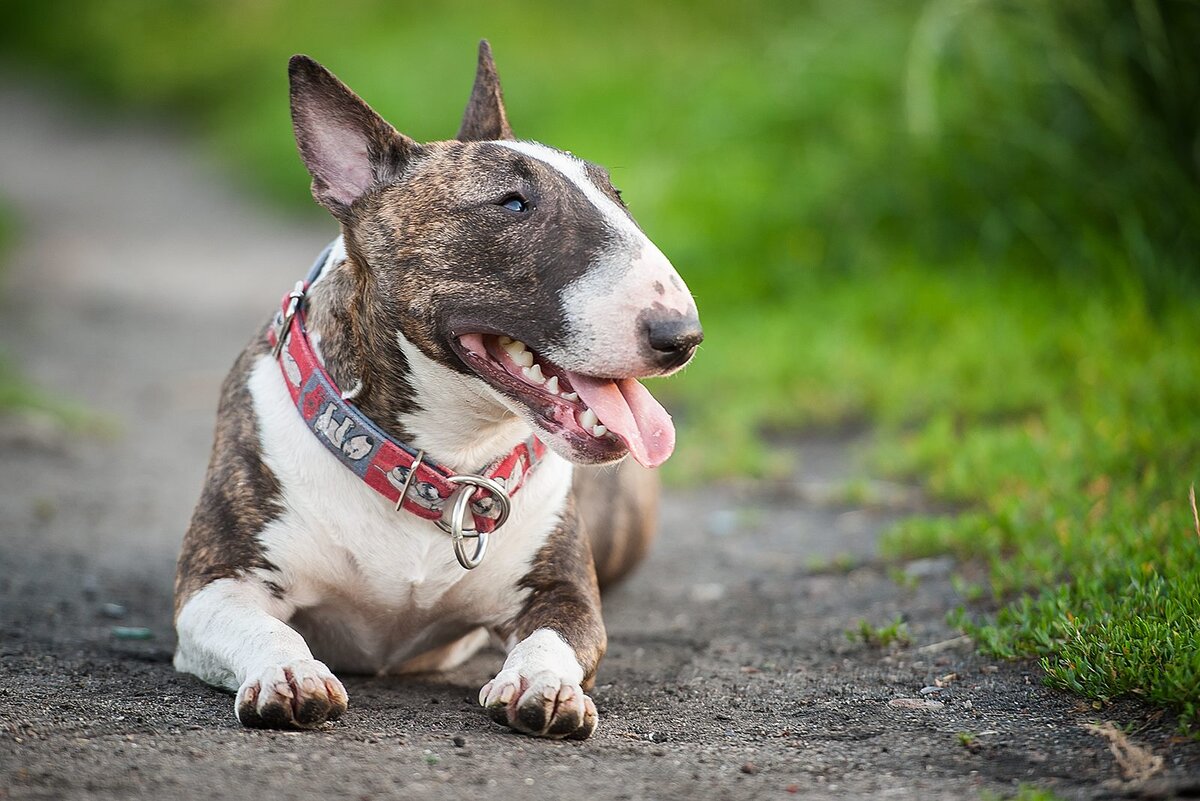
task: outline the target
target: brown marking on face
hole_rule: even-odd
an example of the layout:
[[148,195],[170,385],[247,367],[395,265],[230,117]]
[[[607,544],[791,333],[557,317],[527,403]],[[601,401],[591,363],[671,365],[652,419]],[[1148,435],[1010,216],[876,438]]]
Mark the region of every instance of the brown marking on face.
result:
[[[480,331],[513,336],[538,351],[561,344],[570,335],[559,298],[565,287],[581,275],[609,243],[610,231],[578,188],[541,161],[487,142],[438,142],[422,145],[404,175],[387,186],[370,192],[353,204],[343,231],[348,258],[335,284],[322,280],[313,291],[313,328],[322,334],[322,351],[338,385],[348,388],[361,379],[364,387],[354,402],[389,434],[403,440],[404,434],[393,421],[414,408],[405,362],[395,340],[398,331],[431,359],[460,373],[475,375],[454,352],[451,342],[461,333]],[[516,193],[525,198],[533,210],[522,214],[503,209],[498,202]]]
[[547,628],[554,630],[571,646],[584,672],[583,689],[588,690],[593,686],[598,665],[606,650],[607,638],[601,615],[599,590],[588,539],[580,529],[573,496],[568,499],[561,518],[536,556],[529,571],[519,582],[519,586],[530,591],[522,610],[509,622],[497,628],[497,633],[504,639],[522,640],[538,629]]
[[[460,371],[468,371],[447,347],[450,339],[462,333],[479,330],[510,335],[542,350],[565,341],[567,330],[560,298],[565,287],[582,275],[611,243],[612,234],[596,209],[570,181],[543,162],[493,144],[448,142],[423,145],[423,153],[404,178],[363,201],[353,228],[347,230],[348,247],[362,256],[374,283],[369,291],[389,305],[405,305],[391,321],[428,356]],[[523,197],[530,210],[516,213],[500,206],[505,198]]]
[[653,284],[653,288],[657,294],[661,295],[665,294],[665,288],[661,282],[657,280]]
[[573,488],[579,514],[589,538],[600,588],[606,590],[624,578],[645,556],[655,535],[658,511],[659,481],[656,473],[627,459],[616,466],[595,467],[579,466],[575,468]]
[[[218,579],[239,577],[252,570],[277,570],[266,558],[258,536],[267,524],[281,515],[280,486],[276,477],[260,458],[258,427],[247,382],[254,361],[268,350],[264,330],[258,333],[237,361],[222,385],[213,449],[202,494],[183,542],[175,583],[175,614],[176,618],[185,603],[197,590]],[[279,585],[268,582],[268,588],[277,595],[283,594]]]

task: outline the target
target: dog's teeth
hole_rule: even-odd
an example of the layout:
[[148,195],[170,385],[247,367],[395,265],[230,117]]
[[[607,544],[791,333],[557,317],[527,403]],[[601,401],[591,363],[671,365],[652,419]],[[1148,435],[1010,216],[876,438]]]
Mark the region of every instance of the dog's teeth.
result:
[[589,408],[585,408],[585,409],[579,418],[580,425],[586,430],[590,430],[598,424],[598,419],[594,411]]
[[532,367],[526,366],[522,371],[522,373],[526,379],[536,384],[541,384],[546,382],[539,364],[533,364]]
[[552,376],[545,381],[545,390],[551,394],[557,394],[558,390],[558,380],[557,376]]
[[506,347],[514,342],[513,338],[506,336],[499,336],[498,339],[499,344],[503,347]]
[[592,432],[594,436],[598,438],[603,436],[607,434],[608,430],[605,425],[596,425],[592,428]]
[[577,401],[579,397],[577,393],[573,392],[564,392],[560,394],[562,398],[569,401]]
[[524,350],[515,354],[510,352],[510,356],[517,365],[526,368],[531,367],[534,363],[533,355],[529,350]]

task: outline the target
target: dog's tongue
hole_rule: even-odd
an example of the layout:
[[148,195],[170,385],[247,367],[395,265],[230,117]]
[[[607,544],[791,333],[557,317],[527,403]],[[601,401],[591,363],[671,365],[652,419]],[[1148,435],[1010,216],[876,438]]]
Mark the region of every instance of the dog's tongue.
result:
[[674,452],[675,431],[669,414],[640,383],[633,379],[600,379],[568,372],[569,381],[584,403],[592,409],[602,424],[623,441],[636,461],[647,467],[658,467]]

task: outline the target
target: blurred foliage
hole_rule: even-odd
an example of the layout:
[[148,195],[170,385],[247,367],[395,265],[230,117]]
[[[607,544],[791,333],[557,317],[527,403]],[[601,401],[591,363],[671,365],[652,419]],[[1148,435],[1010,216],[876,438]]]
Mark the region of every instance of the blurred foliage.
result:
[[849,3],[821,0],[729,3],[538,2],[521,5],[360,1],[325,3],[78,0],[8,8],[0,36],[2,61],[64,78],[100,108],[155,110],[175,121],[220,158],[243,184],[295,208],[312,207],[287,120],[285,63],[293,52],[307,52],[328,65],[402,130],[419,139],[445,138],[455,130],[471,82],[476,39],[492,39],[516,133],[563,147],[608,166],[641,223],[679,267],[697,296],[709,339],[684,377],[657,386],[684,422],[675,476],[773,472],[783,467],[763,446],[762,432],[870,419],[882,432],[875,463],[890,474],[916,476],[937,496],[969,512],[906,522],[887,539],[896,556],[948,551],[987,562],[999,615],[966,625],[986,649],[1001,655],[1042,655],[1053,683],[1101,699],[1131,692],[1171,706],[1195,723],[1200,683],[1200,544],[1191,530],[1186,487],[1197,479],[1200,315],[1200,4],[1192,0],[948,0]]

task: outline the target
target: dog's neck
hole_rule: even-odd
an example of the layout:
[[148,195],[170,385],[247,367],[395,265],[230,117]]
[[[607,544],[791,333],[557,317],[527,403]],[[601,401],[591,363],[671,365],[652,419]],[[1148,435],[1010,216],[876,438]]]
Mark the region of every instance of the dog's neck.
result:
[[339,237],[318,280],[309,289],[307,304],[307,329],[315,351],[339,389],[389,437],[425,451],[430,458],[455,471],[473,471],[501,456],[531,435],[531,429],[496,398],[493,390],[479,381],[443,365],[426,356],[367,301],[361,283],[364,270],[345,252]]

